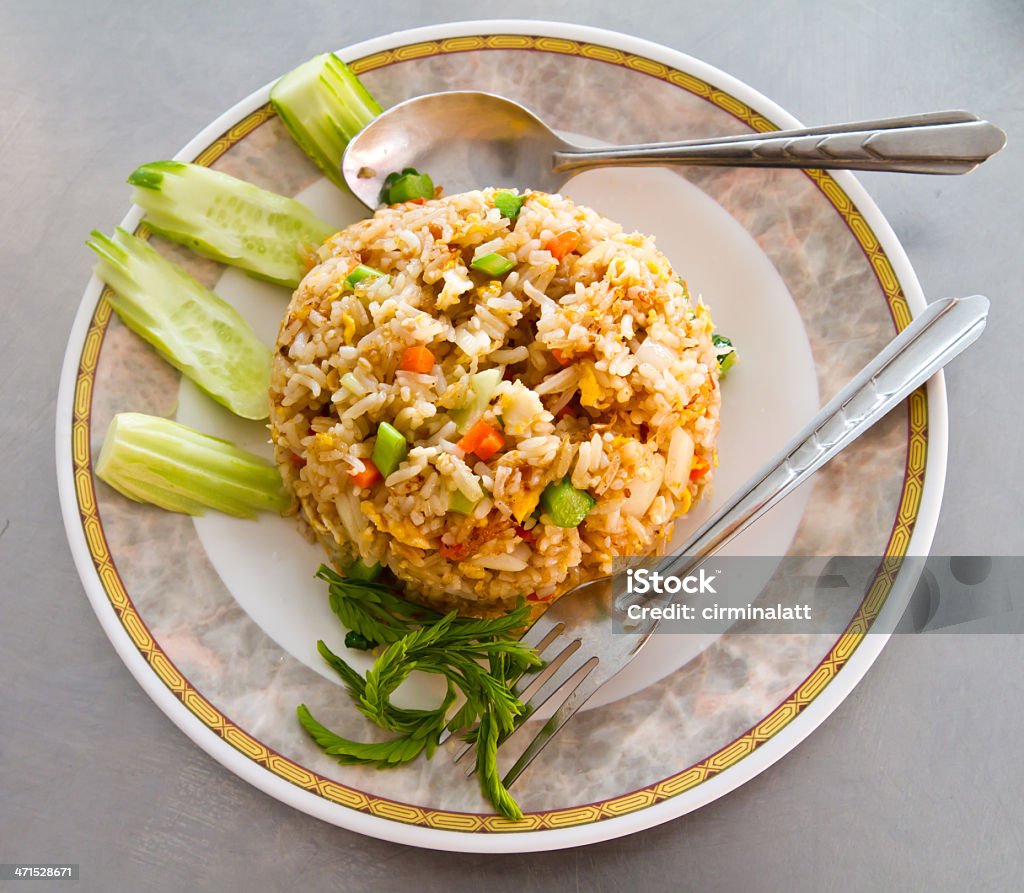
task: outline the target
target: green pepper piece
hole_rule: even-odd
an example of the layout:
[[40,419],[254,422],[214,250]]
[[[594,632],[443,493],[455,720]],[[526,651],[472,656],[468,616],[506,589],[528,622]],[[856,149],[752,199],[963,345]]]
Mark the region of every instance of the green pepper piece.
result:
[[566,528],[576,528],[596,505],[596,499],[587,492],[574,487],[567,476],[560,481],[549,483],[542,493],[540,499],[541,508],[555,526]]
[[513,220],[519,215],[525,196],[517,195],[511,192],[503,191],[494,194],[494,205],[499,210],[503,217]]
[[382,422],[378,426],[377,437],[372,454],[372,461],[384,478],[388,477],[397,469],[408,453],[408,441],[398,430],[388,423]]
[[435,192],[433,181],[428,174],[420,173],[413,168],[406,168],[400,174],[394,173],[389,175],[385,180],[380,195],[380,199],[384,204],[392,205],[419,199],[433,199]]

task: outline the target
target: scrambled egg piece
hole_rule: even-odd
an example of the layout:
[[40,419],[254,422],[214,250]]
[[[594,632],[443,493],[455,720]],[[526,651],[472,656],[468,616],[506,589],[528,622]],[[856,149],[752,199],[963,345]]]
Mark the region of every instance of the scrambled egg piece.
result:
[[352,345],[356,330],[356,324],[351,315],[346,312],[341,317],[343,328],[343,339],[346,345]]
[[499,412],[506,432],[513,436],[524,436],[530,431],[534,422],[543,416],[550,419],[537,393],[524,386],[521,382],[516,381],[499,397],[498,404]]
[[602,390],[597,380],[593,365],[584,361],[580,366],[580,376],[579,383],[581,404],[586,407],[598,408]]
[[420,549],[431,549],[431,542],[423,536],[413,522],[406,518],[401,518],[392,522],[384,518],[372,501],[366,500],[361,503],[361,510],[381,532],[388,534],[400,543]]
[[521,524],[531,515],[538,505],[542,489],[531,490],[527,489],[523,489],[516,492],[512,499],[509,506],[515,519]]

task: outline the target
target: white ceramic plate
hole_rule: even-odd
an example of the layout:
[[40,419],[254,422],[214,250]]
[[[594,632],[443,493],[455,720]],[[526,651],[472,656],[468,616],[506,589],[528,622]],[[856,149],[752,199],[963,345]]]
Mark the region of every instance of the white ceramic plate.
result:
[[[860,606],[842,637],[662,636],[594,702],[514,789],[528,815],[518,827],[492,817],[475,789],[441,752],[429,763],[386,773],[334,765],[295,727],[294,706],[302,700],[354,738],[370,734],[316,654],[317,638],[343,651],[343,634],[312,574],[323,555],[296,535],[293,522],[268,516],[248,523],[212,513],[196,521],[127,502],[91,477],[91,461],[112,413],[128,409],[160,413],[266,453],[266,429],[231,416],[173,373],[109,315],[95,279],[86,291],[67,351],[57,418],[58,473],[67,532],[86,591],[120,655],[158,705],[207,752],[266,792],[325,820],[385,839],[438,848],[494,852],[567,847],[625,834],[685,813],[745,781],[793,747],[837,705],[871,664],[885,637],[862,635],[879,611],[899,613],[909,586],[900,580]],[[775,171],[593,171],[570,182],[564,192],[632,228],[657,234],[659,246],[712,306],[716,322],[738,344],[741,360],[725,382],[717,499],[736,488],[925,303],[891,228],[851,175]],[[478,21],[395,34],[339,51],[386,106],[418,92],[449,88],[482,89],[509,94],[581,139],[656,140],[799,124],[751,88],[689,56],[623,35],[562,24]],[[827,480],[792,497],[730,547],[735,554],[922,554],[928,549],[940,500],[945,457],[945,404],[940,377],[899,414],[822,473]],[[362,207],[317,175],[266,108],[267,86],[225,113],[174,157],[206,163],[299,198],[340,227],[363,215]],[[247,316],[270,344],[288,294],[177,250],[172,252]],[[432,695],[429,680],[404,692],[410,704]],[[706,514],[707,508],[677,529],[677,541]],[[568,110],[562,100],[568,83],[577,101]]]

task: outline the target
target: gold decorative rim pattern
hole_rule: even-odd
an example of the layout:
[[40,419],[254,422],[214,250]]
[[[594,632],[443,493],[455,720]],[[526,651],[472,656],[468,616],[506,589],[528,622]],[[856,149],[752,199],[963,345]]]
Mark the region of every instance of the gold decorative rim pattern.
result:
[[[151,635],[122,583],[105,538],[95,495],[90,452],[90,415],[95,372],[103,339],[112,311],[104,288],[91,319],[79,361],[75,385],[71,444],[75,486],[81,524],[96,573],[123,628],[157,676],[197,719],[242,754],[288,782],[342,806],[393,821],[436,829],[471,833],[552,830],[587,824],[631,813],[684,793],[736,764],[780,732],[822,692],[856,651],[891,591],[901,559],[906,554],[921,503],[927,451],[928,409],[923,387],[909,397],[909,438],[906,470],[897,513],[883,563],[852,621],[826,656],[782,704],[737,739],[695,765],[644,788],[590,804],[527,814],[515,823],[498,816],[430,809],[371,795],[323,777],[267,747],[229,719],[189,683]],[[711,102],[758,131],[778,129],[773,123],[731,95],[694,76],[649,59],[608,47],[560,38],[519,35],[485,35],[421,42],[374,54],[349,63],[357,74],[425,56],[489,49],[518,49],[578,56],[625,67],[668,82]],[[911,321],[911,313],[896,273],[873,231],[844,190],[826,171],[805,172],[840,214],[870,261],[899,331]],[[258,126],[276,115],[268,102],[247,116],[195,156],[195,163],[208,166]]]

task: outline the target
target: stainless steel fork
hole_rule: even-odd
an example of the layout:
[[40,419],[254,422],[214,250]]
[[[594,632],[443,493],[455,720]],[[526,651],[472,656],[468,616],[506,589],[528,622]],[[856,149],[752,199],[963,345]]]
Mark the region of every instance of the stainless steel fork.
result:
[[[771,508],[979,337],[987,321],[989,301],[977,295],[965,298],[949,298],[932,303],[849,382],[784,448],[703,524],[679,551],[661,560],[655,570],[666,576],[691,574],[723,546]],[[516,692],[529,709],[527,718],[551,704],[556,709],[529,742],[502,781],[509,787],[569,720],[603,684],[630,663],[655,631],[658,621],[649,621],[626,633],[613,634],[612,611],[626,607],[625,574],[583,582],[554,603],[521,639],[538,650],[548,663],[539,671],[521,678]],[[502,744],[503,749],[523,740],[528,726],[524,721]],[[471,748],[465,747],[454,757],[458,762]]]

